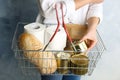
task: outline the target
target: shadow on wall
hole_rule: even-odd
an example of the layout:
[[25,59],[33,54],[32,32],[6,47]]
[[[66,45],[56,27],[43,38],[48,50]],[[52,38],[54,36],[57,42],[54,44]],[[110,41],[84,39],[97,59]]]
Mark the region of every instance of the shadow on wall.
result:
[[0,17],[8,18],[19,17],[20,20],[23,21],[30,21],[28,22],[34,21],[37,15],[38,11],[37,0],[0,0]]
[[[35,19],[38,13],[37,0],[0,0],[0,80],[26,80],[25,76],[24,76],[18,68],[17,61],[14,57],[13,51],[11,49],[11,43],[15,29],[17,23],[20,22],[31,22],[35,21]],[[29,78],[28,80],[30,80]]]
[[10,47],[11,43],[10,45],[13,35],[13,34],[15,30],[16,24],[19,22],[31,22],[35,21],[36,17],[38,13],[38,11],[37,0],[0,0],[0,32],[3,34],[0,34],[0,51],[2,51],[2,53],[0,53],[0,54],[4,54],[8,53],[9,50],[4,50],[7,49],[5,48],[10,49]]

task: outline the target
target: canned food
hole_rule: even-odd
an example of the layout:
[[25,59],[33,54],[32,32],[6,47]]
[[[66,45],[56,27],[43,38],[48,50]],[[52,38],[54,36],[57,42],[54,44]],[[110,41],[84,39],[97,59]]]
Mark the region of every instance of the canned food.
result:
[[74,47],[76,48],[77,52],[86,52],[87,50],[87,46],[85,42],[86,41],[79,42],[81,41],[74,41]]
[[67,74],[69,71],[68,66],[69,68],[70,55],[69,53],[68,53],[61,52],[57,54],[57,64],[58,70],[57,68],[58,73],[65,74]]
[[73,55],[71,58],[70,62],[71,72],[78,75],[84,75],[88,72],[88,68],[89,60],[87,56],[79,54],[75,54],[77,55]]

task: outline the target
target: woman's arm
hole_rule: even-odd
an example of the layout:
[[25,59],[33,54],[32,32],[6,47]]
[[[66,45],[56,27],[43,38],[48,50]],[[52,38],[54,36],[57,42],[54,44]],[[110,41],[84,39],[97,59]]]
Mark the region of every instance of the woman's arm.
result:
[[86,33],[81,40],[81,41],[85,40],[89,41],[87,42],[88,46],[88,50],[92,49],[95,45],[97,42],[96,29],[98,25],[102,20],[103,12],[103,8],[102,3],[98,4],[94,4],[92,3],[89,8],[87,16],[87,22],[86,22],[88,26],[87,32]]
[[89,18],[87,22],[88,24],[87,23],[88,27],[86,33],[81,40],[82,41],[87,40],[87,42],[88,50],[92,49],[96,44],[97,42],[96,29],[98,25],[99,22],[99,18],[97,17],[93,17]]
[[92,3],[96,3],[97,4],[103,2],[103,0],[74,0],[75,4],[75,8],[76,10],[87,4]]

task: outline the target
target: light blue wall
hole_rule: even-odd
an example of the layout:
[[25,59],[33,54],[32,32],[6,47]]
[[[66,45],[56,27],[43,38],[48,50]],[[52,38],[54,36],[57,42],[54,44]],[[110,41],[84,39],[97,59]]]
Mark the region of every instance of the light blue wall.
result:
[[110,1],[112,0],[105,0],[104,5],[104,18],[102,23],[99,27],[98,29],[104,42],[107,49],[107,50],[102,56],[101,60],[99,61],[95,70],[93,73],[93,75],[87,80],[120,80],[120,68],[119,70],[120,66],[120,9],[119,11],[120,5],[120,1],[118,0]]
[[[0,0],[0,80],[26,80],[24,75],[22,73],[18,68],[17,61],[14,57],[14,55],[11,49],[11,43],[12,39],[16,24],[20,21],[25,22],[31,22],[35,21],[38,11],[36,0]],[[120,31],[120,20],[119,16],[120,12],[119,7],[120,9],[120,1],[118,0],[111,1],[109,0],[105,0],[104,7],[104,17],[103,21],[100,26],[99,24],[98,30],[104,42],[107,49],[107,51],[103,54],[101,59],[98,63],[96,68],[92,75],[93,76],[88,77],[89,79],[87,80],[120,80],[119,73],[120,75],[120,69],[119,71],[120,65],[120,45],[120,35],[119,37]]]

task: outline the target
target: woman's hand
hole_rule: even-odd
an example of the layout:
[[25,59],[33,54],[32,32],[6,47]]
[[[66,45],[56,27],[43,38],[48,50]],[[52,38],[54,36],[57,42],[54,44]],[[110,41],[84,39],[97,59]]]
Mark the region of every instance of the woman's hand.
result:
[[96,4],[103,2],[105,0],[74,0],[75,4],[75,8],[76,10],[82,7],[87,4],[92,3],[98,3]]
[[95,29],[91,30],[89,28],[86,32],[86,33],[82,38],[80,41],[86,41],[87,46],[88,48],[88,52],[90,50],[96,45],[97,41],[96,30]]
[[88,50],[89,50],[93,48],[97,42],[96,30],[97,26],[99,23],[100,19],[97,17],[92,17],[87,20],[88,25],[87,23],[88,27],[87,30],[85,34],[80,41],[87,41]]
[[105,0],[89,0],[90,3],[100,3],[104,1]]

